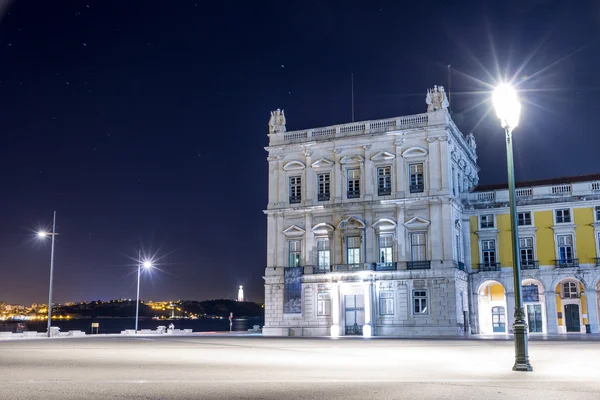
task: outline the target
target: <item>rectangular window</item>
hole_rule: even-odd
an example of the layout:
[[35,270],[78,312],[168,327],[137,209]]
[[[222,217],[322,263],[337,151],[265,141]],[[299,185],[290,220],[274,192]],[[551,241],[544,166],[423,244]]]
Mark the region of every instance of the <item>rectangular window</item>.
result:
[[556,217],[556,223],[569,223],[571,222],[570,209],[560,209],[555,211]]
[[360,169],[351,169],[347,171],[347,199],[354,198],[360,198]]
[[330,267],[330,253],[329,238],[318,238],[317,241],[317,256],[318,258],[317,263],[319,267]]
[[379,295],[379,305],[380,315],[394,315],[394,297],[392,291],[381,291]]
[[427,260],[426,247],[426,234],[423,232],[416,232],[410,234],[411,246],[411,261],[423,261]]
[[299,176],[289,177],[289,200],[290,204],[299,203],[301,202],[301,177]]
[[361,242],[360,237],[347,237],[347,264],[358,264],[361,262],[360,251],[360,246]]
[[480,228],[483,229],[490,228],[494,228],[494,218],[493,214],[487,214],[485,215],[481,215],[480,218]]
[[577,283],[570,281],[572,282],[564,282],[562,286],[563,290],[563,298],[577,298],[579,297],[577,287]]
[[427,299],[427,290],[413,290],[413,314],[428,314]]
[[533,238],[529,237],[525,238],[519,238],[520,258],[522,267],[533,267],[534,259]]
[[317,175],[318,187],[318,201],[326,201],[330,200],[330,173],[325,173]]
[[558,245],[558,251],[559,261],[562,263],[573,263],[573,240],[571,235],[557,235]]
[[481,240],[482,250],[482,261],[485,266],[495,266],[496,264],[495,244],[495,240]]
[[378,262],[384,263],[393,262],[393,235],[389,234],[384,235],[379,235],[379,253]]
[[424,192],[423,168],[423,163],[419,163],[415,164],[409,164],[409,173],[410,193],[419,193]]
[[301,240],[291,240],[293,241],[289,241],[289,267],[299,267],[300,265],[301,244]]
[[595,215],[596,221],[600,222],[600,206],[596,206],[595,209]]
[[317,315],[320,316],[329,316],[331,313],[331,306],[330,293],[326,292],[319,292],[317,295]]
[[532,225],[531,212],[520,212],[516,215],[518,215],[518,226],[528,226]]
[[381,167],[377,169],[378,185],[378,196],[391,195],[391,167]]

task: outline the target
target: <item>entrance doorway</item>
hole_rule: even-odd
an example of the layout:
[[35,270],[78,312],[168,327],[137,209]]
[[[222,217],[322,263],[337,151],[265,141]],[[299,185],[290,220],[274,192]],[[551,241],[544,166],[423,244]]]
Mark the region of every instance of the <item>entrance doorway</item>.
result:
[[565,310],[565,314],[566,332],[580,332],[579,306],[580,305],[574,304],[568,304],[564,306]]
[[505,308],[500,306],[496,306],[491,308],[492,316],[492,327],[494,333],[502,333],[506,332],[506,321]]
[[542,309],[541,304],[527,304],[526,307],[527,321],[530,333],[539,333],[543,332],[542,325]]
[[344,295],[345,313],[345,335],[362,335],[363,326],[365,322],[364,313],[364,295],[361,294],[357,295]]

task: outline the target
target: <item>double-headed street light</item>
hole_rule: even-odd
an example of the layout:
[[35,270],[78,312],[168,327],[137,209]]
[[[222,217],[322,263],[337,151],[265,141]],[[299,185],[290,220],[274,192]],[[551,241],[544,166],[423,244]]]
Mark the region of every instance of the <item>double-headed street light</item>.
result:
[[142,265],[146,269],[152,268],[152,262],[149,260],[142,261],[141,249],[139,251],[138,255],[138,259],[137,294],[136,308],[135,327],[135,332],[137,335],[138,329],[139,310],[140,298],[140,281],[141,271]]
[[54,211],[53,217],[53,221],[52,232],[40,231],[37,233],[38,237],[42,239],[51,236],[51,254],[50,269],[49,292],[48,311],[47,332],[47,336],[51,338],[51,329],[52,307],[53,283],[54,255],[55,236],[59,233],[56,233],[56,211]]
[[493,102],[497,115],[501,122],[501,126],[505,129],[506,141],[509,196],[513,258],[514,291],[515,301],[514,321],[513,328],[515,348],[515,363],[512,370],[519,371],[532,371],[528,355],[527,326],[525,318],[522,300],[522,295],[519,241],[518,236],[518,223],[516,209],[516,204],[513,155],[512,134],[513,129],[518,126],[521,107],[516,91],[510,85],[503,83],[496,88],[493,94]]

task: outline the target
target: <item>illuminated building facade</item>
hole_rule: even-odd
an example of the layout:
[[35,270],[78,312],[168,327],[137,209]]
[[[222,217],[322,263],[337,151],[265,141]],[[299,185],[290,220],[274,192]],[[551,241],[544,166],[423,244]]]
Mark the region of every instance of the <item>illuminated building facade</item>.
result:
[[284,111],[274,111],[269,122],[269,190],[266,214],[268,226],[267,265],[265,271],[265,316],[264,335],[330,336],[349,335],[465,335],[469,328],[469,274],[464,262],[469,239],[469,220],[463,217],[462,194],[472,190],[479,182],[475,141],[472,134],[465,136],[459,131],[447,110],[448,102],[443,87],[433,87],[425,97],[427,113],[297,131],[287,131]]
[[[523,301],[530,333],[584,333],[587,329],[594,333],[598,333],[598,293],[600,286],[600,175],[518,183],[516,188],[520,257],[522,275]],[[470,252],[466,254],[466,263],[472,266],[472,298],[471,319],[473,331],[486,334],[510,332],[513,323],[514,295],[512,250],[507,187],[500,185],[477,188],[475,192],[464,195],[465,216],[468,220],[470,235]]]

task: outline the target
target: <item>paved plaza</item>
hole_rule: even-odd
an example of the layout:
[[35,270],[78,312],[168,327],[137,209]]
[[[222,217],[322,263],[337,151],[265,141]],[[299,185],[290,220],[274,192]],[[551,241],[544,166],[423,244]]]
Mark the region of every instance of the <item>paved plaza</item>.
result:
[[529,373],[511,371],[513,360],[513,343],[509,340],[468,340],[351,339],[269,338],[257,336],[218,336],[196,335],[189,337],[93,337],[0,341],[0,399],[319,399],[518,399],[600,399],[600,340],[535,340],[530,343],[530,355],[534,371]]

